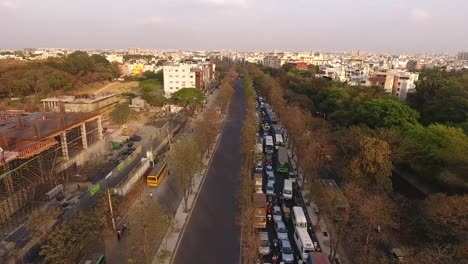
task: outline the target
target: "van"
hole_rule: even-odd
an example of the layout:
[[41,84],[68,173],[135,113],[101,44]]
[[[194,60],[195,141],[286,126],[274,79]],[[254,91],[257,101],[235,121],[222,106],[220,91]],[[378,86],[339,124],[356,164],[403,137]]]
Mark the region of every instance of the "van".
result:
[[284,180],[283,197],[284,199],[288,199],[288,200],[292,199],[293,196],[292,181],[293,180],[287,179]]
[[297,227],[307,228],[307,220],[305,216],[303,208],[298,206],[294,206],[292,212],[292,221],[294,226]]

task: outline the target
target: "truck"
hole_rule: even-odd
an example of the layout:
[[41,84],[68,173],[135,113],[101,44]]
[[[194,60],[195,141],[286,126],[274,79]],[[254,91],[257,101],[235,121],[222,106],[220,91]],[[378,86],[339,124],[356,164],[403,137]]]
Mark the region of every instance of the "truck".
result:
[[277,171],[280,172],[288,173],[289,171],[289,162],[287,150],[284,146],[279,146],[278,149],[278,160]]
[[255,189],[256,193],[263,193],[262,188],[263,177],[262,173],[255,173],[254,175],[255,185]]
[[254,227],[258,229],[262,229],[266,228],[266,195],[263,193],[254,193],[255,218]]

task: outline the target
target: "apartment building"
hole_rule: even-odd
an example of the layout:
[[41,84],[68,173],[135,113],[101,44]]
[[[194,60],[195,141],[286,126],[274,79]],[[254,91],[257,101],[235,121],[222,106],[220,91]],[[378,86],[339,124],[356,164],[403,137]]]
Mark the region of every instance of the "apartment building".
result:
[[460,60],[467,60],[468,62],[468,52],[459,52],[457,55],[457,59]]
[[164,84],[164,90],[166,97],[170,97],[173,93],[183,88],[190,88],[207,89],[214,78],[215,69],[215,65],[210,62],[198,62],[198,63],[189,61],[189,62],[178,63],[176,62],[168,62],[163,66]]
[[282,65],[282,60],[277,56],[265,56],[263,60],[263,65],[267,67],[276,68],[280,68]]
[[403,101],[406,100],[407,94],[416,87],[415,82],[419,79],[419,74],[417,73],[403,71],[389,70],[384,72],[375,72],[369,79],[371,85],[383,87],[387,93],[389,93]]

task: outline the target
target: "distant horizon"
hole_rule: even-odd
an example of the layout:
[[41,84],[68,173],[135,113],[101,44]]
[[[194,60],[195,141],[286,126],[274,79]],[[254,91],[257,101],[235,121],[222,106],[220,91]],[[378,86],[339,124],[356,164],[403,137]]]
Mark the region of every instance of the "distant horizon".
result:
[[144,49],[213,50],[256,50],[261,51],[282,50],[301,51],[305,50],[334,51],[366,50],[370,52],[397,54],[437,54],[444,53],[455,54],[468,48],[468,35],[464,29],[468,28],[468,18],[465,13],[468,8],[468,1],[460,0],[443,1],[439,0],[394,0],[390,1],[350,0],[311,1],[305,0],[286,1],[272,0],[141,0],[137,3],[119,0],[105,0],[97,1],[87,0],[73,1],[51,0],[38,1],[30,0],[0,0],[0,24],[9,26],[0,27],[1,40],[0,46],[9,49],[19,49],[25,47],[68,47],[72,49],[126,49],[131,46]]
[[259,52],[264,53],[279,52],[277,53],[284,52],[296,53],[303,52],[318,52],[326,54],[337,53],[349,53],[357,51],[362,51],[368,54],[395,55],[442,55],[455,56],[461,52],[468,52],[468,49],[452,52],[435,52],[413,53],[400,53],[396,52],[374,51],[365,50],[361,49],[353,50],[320,50],[316,49],[302,50],[242,50],[225,48],[217,49],[188,49],[168,48],[164,49],[156,48],[141,48],[137,47],[119,48],[82,48],[60,47],[34,47],[6,48],[0,46],[0,51],[23,51],[26,49],[47,50],[51,49],[64,50],[87,51],[115,51],[113,50],[127,51],[133,48],[139,49],[142,51],[178,51],[201,52],[210,52],[229,51],[243,53],[252,53]]

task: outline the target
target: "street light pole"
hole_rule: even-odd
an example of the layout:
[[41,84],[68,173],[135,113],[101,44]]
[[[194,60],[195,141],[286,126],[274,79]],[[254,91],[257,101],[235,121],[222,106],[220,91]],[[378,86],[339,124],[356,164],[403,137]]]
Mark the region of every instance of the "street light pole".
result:
[[111,198],[109,187],[107,190],[109,206],[111,215],[112,225],[114,230],[116,230],[116,226],[113,210]]

